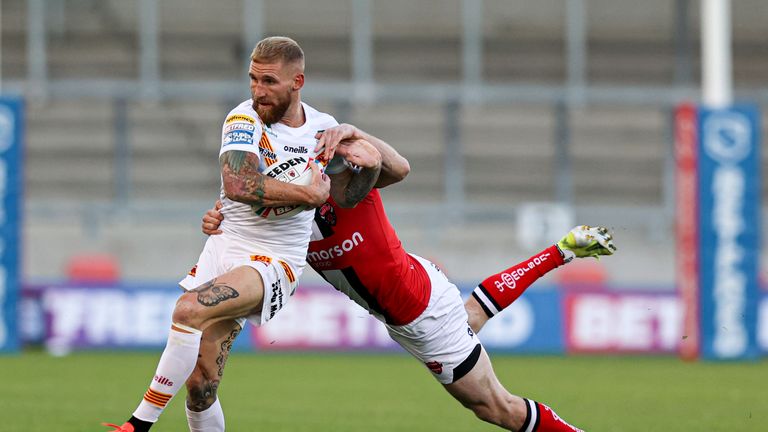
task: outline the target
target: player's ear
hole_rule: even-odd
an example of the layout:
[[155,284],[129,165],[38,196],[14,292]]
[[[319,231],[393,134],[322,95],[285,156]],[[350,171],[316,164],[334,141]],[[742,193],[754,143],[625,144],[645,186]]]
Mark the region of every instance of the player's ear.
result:
[[305,78],[303,73],[297,73],[294,77],[292,89],[296,91],[300,90],[303,86],[305,81]]

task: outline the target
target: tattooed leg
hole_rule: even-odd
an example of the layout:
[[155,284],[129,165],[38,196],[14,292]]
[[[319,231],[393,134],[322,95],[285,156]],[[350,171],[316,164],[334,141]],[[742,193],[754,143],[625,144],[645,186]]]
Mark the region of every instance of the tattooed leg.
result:
[[241,328],[235,320],[227,320],[215,324],[204,331],[200,347],[200,352],[195,369],[186,383],[188,394],[186,403],[188,409],[194,412],[200,412],[209,408],[217,400],[217,392],[232,345]]
[[173,322],[179,324],[204,331],[209,326],[221,321],[245,317],[252,314],[254,310],[260,310],[264,295],[263,281],[258,271],[251,267],[243,266],[234,269],[192,290],[186,292],[181,296],[174,309]]
[[239,294],[237,290],[225,284],[217,283],[215,278],[190,292],[197,292],[197,299],[198,303],[204,306],[215,306],[226,300],[239,297]]

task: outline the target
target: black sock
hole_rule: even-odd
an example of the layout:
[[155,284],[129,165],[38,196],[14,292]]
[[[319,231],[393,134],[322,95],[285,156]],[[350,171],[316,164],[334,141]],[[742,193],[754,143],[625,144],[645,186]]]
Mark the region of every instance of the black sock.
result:
[[135,432],[148,432],[151,427],[152,427],[153,423],[151,422],[144,421],[136,418],[132,416],[128,421],[128,423],[132,424],[134,426]]

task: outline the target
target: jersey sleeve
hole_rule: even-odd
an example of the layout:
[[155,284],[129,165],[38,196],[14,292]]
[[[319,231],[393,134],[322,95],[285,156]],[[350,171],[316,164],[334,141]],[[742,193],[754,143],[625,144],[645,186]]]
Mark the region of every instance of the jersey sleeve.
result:
[[318,125],[317,130],[325,130],[335,126],[339,125],[338,121],[332,116],[327,114],[323,114],[318,120]]
[[235,110],[231,111],[225,120],[222,129],[222,138],[220,151],[219,155],[231,150],[237,150],[250,152],[259,155],[259,143],[262,133],[262,127],[259,119],[254,115],[236,108]]

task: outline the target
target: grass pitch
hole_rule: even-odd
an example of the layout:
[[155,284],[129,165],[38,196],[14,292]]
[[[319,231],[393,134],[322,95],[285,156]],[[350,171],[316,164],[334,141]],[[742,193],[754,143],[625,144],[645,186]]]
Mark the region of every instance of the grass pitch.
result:
[[[490,431],[499,430],[476,420],[472,414],[454,401],[418,362],[404,355],[314,354],[232,354],[220,390],[229,431],[355,432],[430,431]],[[749,364],[684,363],[674,358],[624,357],[519,357],[492,355],[498,376],[511,392],[548,403],[564,418],[588,431],[768,431],[768,361]],[[0,431],[38,431],[77,432],[104,431],[99,422],[123,423],[144,393],[159,357],[159,353],[80,353],[57,359],[39,352],[28,352],[18,356],[0,357],[0,370],[5,389],[0,394]],[[187,431],[182,394],[173,399],[153,431]]]

